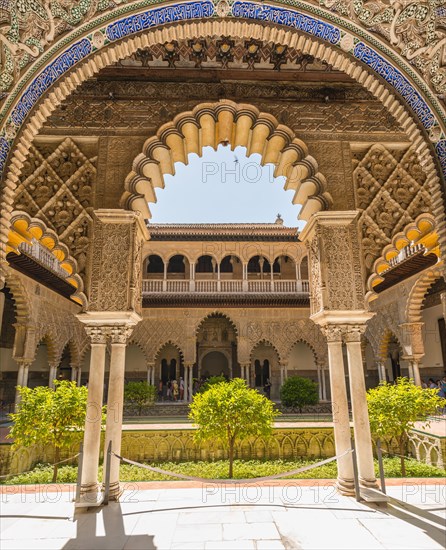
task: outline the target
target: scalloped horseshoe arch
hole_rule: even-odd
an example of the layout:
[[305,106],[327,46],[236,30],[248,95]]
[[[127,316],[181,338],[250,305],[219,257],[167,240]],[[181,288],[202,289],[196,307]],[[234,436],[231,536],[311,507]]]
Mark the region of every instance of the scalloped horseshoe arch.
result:
[[[285,12],[287,17],[283,20],[268,19],[255,22],[256,14],[221,20],[194,15],[190,12],[184,19],[157,16],[156,22],[147,27],[135,25],[136,19],[145,16],[147,21],[152,20],[149,16],[162,9],[171,10],[176,6],[167,6],[156,8],[145,9],[127,19],[116,20],[107,25],[99,25],[93,34],[86,35],[78,41],[60,46],[54,52],[50,62],[44,66],[36,79],[26,84],[20,97],[11,104],[10,117],[5,119],[5,123],[12,133],[10,137],[0,136],[0,159],[2,168],[10,151],[12,150],[8,176],[5,180],[0,236],[3,248],[6,241],[14,199],[14,191],[30,146],[34,137],[55,108],[83,82],[97,73],[100,69],[128,56],[138,49],[180,38],[195,38],[224,34],[275,42],[296,47],[320,60],[326,61],[336,69],[341,70],[360,83],[383,103],[404,129],[421,158],[431,186],[433,201],[433,212],[438,224],[442,247],[446,247],[446,227],[441,183],[435,166],[431,149],[417,125],[428,131],[432,123],[436,129],[439,123],[432,109],[424,100],[416,85],[411,84],[405,74],[405,67],[397,69],[379,53],[380,47],[374,39],[366,43],[358,42],[361,51],[344,51],[341,46],[342,22],[337,22],[340,27],[326,23],[320,14],[308,16],[325,27],[330,27],[337,37],[335,42],[321,33],[314,37],[315,32],[298,27],[293,23],[300,12],[294,8],[274,8],[274,13]],[[388,67],[389,75],[381,81],[377,77],[371,58],[363,57],[367,50],[382,70]],[[410,101],[418,98],[423,111],[414,116],[409,107]],[[400,84],[405,84],[403,99],[399,100],[394,95]],[[437,144],[438,155],[446,148],[444,139]],[[107,43],[108,32],[119,33]],[[265,4],[261,10],[273,9]],[[20,143],[15,143],[20,131]]]
[[203,152],[203,147],[212,147],[215,151],[219,144],[230,144],[232,149],[239,146],[247,147],[247,156],[254,154],[261,154],[261,164],[275,164],[274,176],[286,176],[285,190],[295,190],[293,202],[303,205],[299,215],[300,219],[307,221],[313,213],[328,209],[332,203],[331,195],[326,191],[326,180],[320,172],[314,158],[308,155],[308,150],[304,142],[296,138],[294,133],[288,127],[279,124],[275,117],[266,113],[262,113],[253,105],[237,104],[228,100],[223,100],[217,103],[201,103],[191,111],[177,115],[173,121],[162,126],[155,135],[145,142],[142,153],[135,158],[132,170],[125,180],[125,191],[121,199],[121,206],[141,212],[144,218],[149,219],[151,215],[148,206],[148,202],[156,202],[155,188],[164,188],[164,174],[175,174],[174,162],[188,163],[188,155],[194,153],[201,157]]
[[251,364],[253,360],[253,356],[257,348],[263,345],[267,347],[271,347],[273,349],[277,356],[279,363],[281,363],[283,359],[277,347],[269,340],[265,338],[262,338],[262,339],[256,342],[252,347],[250,351],[250,357],[249,357]]
[[422,306],[426,293],[435,282],[443,276],[441,266],[438,266],[421,275],[412,288],[407,299],[406,314],[407,323],[415,323],[422,322]]

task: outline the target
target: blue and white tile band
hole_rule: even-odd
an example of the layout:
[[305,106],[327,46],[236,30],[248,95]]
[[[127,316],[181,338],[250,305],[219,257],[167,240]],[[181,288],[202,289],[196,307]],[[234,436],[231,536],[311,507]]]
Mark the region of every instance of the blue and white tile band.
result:
[[[32,109],[57,80],[95,50],[92,35],[70,45],[51,62],[28,86],[13,109],[0,138],[0,174],[4,171],[7,158],[13,146],[14,137],[17,133]],[[102,30],[108,41],[113,42],[149,29],[172,23],[211,18],[215,16],[215,5],[209,0],[205,0],[154,7],[138,14],[124,17],[105,26]],[[248,1],[235,1],[232,6],[232,17],[244,20],[266,21],[296,30],[318,38],[332,46],[340,47],[341,37],[341,29],[335,25],[303,13],[295,9],[256,3]],[[351,54],[359,61],[372,69],[378,74],[401,96],[416,115],[427,131],[438,124],[435,115],[427,103],[402,72],[374,49],[362,42],[357,42]],[[446,177],[446,140],[442,139],[437,143],[435,149],[444,173]]]

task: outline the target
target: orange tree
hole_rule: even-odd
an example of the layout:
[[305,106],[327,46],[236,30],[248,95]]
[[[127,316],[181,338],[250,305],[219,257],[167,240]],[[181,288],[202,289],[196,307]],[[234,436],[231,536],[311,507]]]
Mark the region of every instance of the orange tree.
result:
[[206,391],[196,394],[193,401],[190,405],[190,411],[189,416],[197,427],[194,438],[198,441],[209,440],[219,440],[228,449],[229,459],[229,478],[233,478],[233,466],[235,443],[251,436],[263,436],[267,437],[271,435],[274,419],[279,413],[272,402],[256,390],[248,388],[245,380],[236,378],[228,382],[224,381],[210,385]]
[[77,387],[75,382],[55,380],[55,389],[44,386],[39,386],[33,389],[26,387],[18,387],[21,400],[15,413],[9,414],[13,424],[7,437],[13,439],[13,449],[21,446],[28,447],[35,444],[46,445],[53,445],[55,449],[55,456],[52,482],[57,482],[58,463],[62,449],[68,449],[82,438],[86,417],[88,391],[86,387]]
[[406,474],[405,461],[409,439],[409,432],[414,426],[416,421],[424,421],[428,425],[428,416],[435,414],[438,409],[443,406],[446,400],[439,397],[437,389],[424,389],[414,384],[412,379],[401,377],[396,380],[394,384],[383,382],[377,387],[368,390],[367,397],[371,431],[379,437],[386,438],[395,438],[398,442],[401,465],[401,474],[404,478]]

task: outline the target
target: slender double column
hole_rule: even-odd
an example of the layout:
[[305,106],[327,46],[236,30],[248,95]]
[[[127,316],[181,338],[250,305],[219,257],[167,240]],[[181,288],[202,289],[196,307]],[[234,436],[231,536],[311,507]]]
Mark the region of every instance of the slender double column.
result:
[[148,363],[147,368],[147,383],[155,386],[155,364],[153,363]]
[[353,421],[355,441],[358,463],[359,479],[361,486],[377,488],[377,484],[374,471],[374,465],[371,433],[369,419],[364,375],[361,342],[361,336],[365,330],[366,325],[348,325],[344,337],[346,343],[351,397]]
[[[125,356],[127,340],[131,333],[133,327],[123,326],[115,326],[110,329],[111,343],[110,368],[109,378],[107,408],[107,414],[104,451],[106,452],[111,441],[111,446],[114,453],[120,454],[121,450],[123,410],[124,392]],[[120,494],[119,473],[120,460],[112,456],[110,464],[110,487],[109,498],[112,500],[117,500]],[[104,480],[107,474],[107,468],[105,462],[104,473]]]
[[107,332],[102,328],[94,326],[86,326],[86,330],[91,340],[91,350],[88,386],[87,413],[84,436],[84,453],[82,474],[81,481],[81,492],[96,494],[98,489],[98,470],[100,451],[102,414],[104,379],[106,346]]
[[[18,366],[17,387],[26,387],[28,383],[28,377],[30,362],[26,360],[22,360],[16,359]],[[16,387],[15,402],[15,408],[17,411],[17,407],[21,400],[19,392]]]
[[248,362],[244,362],[246,363],[240,363],[241,374],[241,378],[247,381],[247,382],[249,386],[249,373],[250,363]]
[[194,363],[189,363],[185,366],[187,366],[188,374],[188,384],[187,382],[188,390],[188,402],[192,402],[193,396],[193,369]]
[[378,360],[377,362],[377,366],[379,381],[381,382],[385,382],[387,379],[386,373],[386,369],[385,362],[382,360]]
[[[336,454],[340,455],[346,452],[351,446],[351,436],[349,415],[342,344],[342,331],[340,327],[330,325],[325,327],[325,332],[327,337],[332,406]],[[347,495],[354,494],[354,481],[352,455],[346,454],[337,460],[338,472],[337,483],[337,487],[340,492]]]
[[54,382],[57,378],[57,376],[58,364],[54,363],[50,364],[49,377],[49,381],[48,385],[49,387],[54,389],[55,387]]

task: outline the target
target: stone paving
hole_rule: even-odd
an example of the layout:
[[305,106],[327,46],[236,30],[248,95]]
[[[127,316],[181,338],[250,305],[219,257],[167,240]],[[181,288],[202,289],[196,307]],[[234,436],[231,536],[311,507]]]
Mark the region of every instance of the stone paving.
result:
[[270,550],[295,549],[403,549],[407,550],[442,549],[446,544],[446,486],[443,480],[429,480],[429,485],[409,481],[388,487],[392,500],[387,506],[358,503],[355,499],[338,495],[332,485],[301,485],[296,479],[273,486],[225,486],[206,485],[190,488],[178,488],[172,485],[158,483],[150,489],[140,489],[137,484],[127,484],[120,503],[111,503],[105,507],[74,512],[73,493],[65,487],[60,492],[57,486],[37,486],[24,492],[18,487],[2,487],[0,549],[68,549],[147,549],[215,550],[244,549]]

